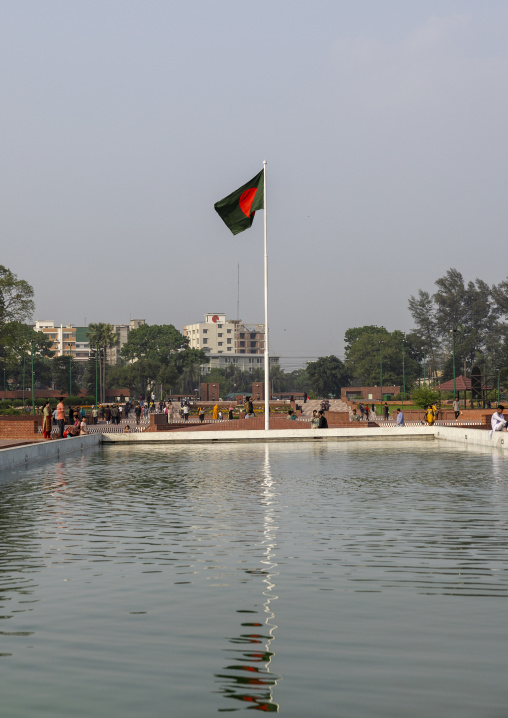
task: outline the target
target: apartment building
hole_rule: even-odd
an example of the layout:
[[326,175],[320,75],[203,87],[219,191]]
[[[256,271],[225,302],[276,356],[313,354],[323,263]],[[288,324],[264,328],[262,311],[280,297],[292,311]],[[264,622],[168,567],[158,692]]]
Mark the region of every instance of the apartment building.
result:
[[[227,319],[225,313],[207,313],[205,317],[205,321],[184,326],[183,333],[189,340],[190,348],[200,349],[207,352],[210,362],[202,367],[205,373],[214,368],[225,368],[232,365],[236,366],[243,371],[247,371],[264,366],[265,337],[265,324],[247,324],[239,320]],[[270,356],[270,365],[279,364],[279,357]]]
[[183,333],[189,340],[189,344],[191,348],[201,349],[212,354],[230,353],[235,354],[263,354],[265,337],[264,324],[246,324],[238,320],[226,319],[226,315],[221,313],[210,313],[205,315],[205,321],[185,326]]
[[[84,326],[64,325],[55,326],[53,321],[40,321],[35,321],[34,330],[43,332],[52,343],[51,349],[55,352],[56,356],[71,356],[78,361],[88,361],[91,349],[88,338],[89,327]],[[145,323],[145,319],[135,319],[126,324],[111,324],[112,328],[119,340],[115,346],[107,350],[107,363],[116,364],[120,355],[121,347],[126,343],[129,332]]]

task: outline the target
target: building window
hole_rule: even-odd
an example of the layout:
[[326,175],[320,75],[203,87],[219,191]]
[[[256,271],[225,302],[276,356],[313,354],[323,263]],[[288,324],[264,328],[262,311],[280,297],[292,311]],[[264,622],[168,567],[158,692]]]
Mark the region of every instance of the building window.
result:
[[228,345],[227,350],[228,351],[232,351],[232,347],[229,347]]
[[251,349],[252,347],[256,347],[256,343],[255,341],[251,341],[250,344]]
[[245,337],[245,333],[240,333],[240,339],[244,339]]
[[206,329],[201,330],[204,332],[202,333],[206,333],[209,331]]
[[207,344],[208,340],[209,339],[205,338],[203,340],[203,344]]
[[232,331],[231,329],[227,329],[227,333],[229,334],[233,332]]
[[240,341],[239,343],[240,347],[245,347],[245,341]]
[[220,329],[222,329],[223,325],[221,324],[217,324],[217,327]]
[[256,337],[256,333],[250,333],[250,337],[251,339],[255,339]]
[[218,337],[222,337],[223,335],[223,333],[218,333]]
[[218,342],[218,346],[223,346],[223,342]]
[[245,354],[245,349],[240,349],[240,352],[238,353]]

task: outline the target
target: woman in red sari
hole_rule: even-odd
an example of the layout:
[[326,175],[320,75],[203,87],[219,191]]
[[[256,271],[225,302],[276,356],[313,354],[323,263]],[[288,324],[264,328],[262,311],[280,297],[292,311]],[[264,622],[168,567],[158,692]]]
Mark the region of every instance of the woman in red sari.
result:
[[51,437],[51,430],[52,426],[51,421],[51,413],[50,404],[48,400],[43,409],[43,422],[42,426],[44,438],[49,440]]

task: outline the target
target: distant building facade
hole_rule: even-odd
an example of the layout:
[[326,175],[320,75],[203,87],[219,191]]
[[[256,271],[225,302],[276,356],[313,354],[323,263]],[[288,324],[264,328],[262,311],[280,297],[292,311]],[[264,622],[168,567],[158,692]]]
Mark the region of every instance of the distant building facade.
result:
[[[265,338],[265,324],[247,324],[239,320],[227,319],[225,313],[209,313],[205,315],[205,321],[187,325],[183,329],[184,336],[188,338],[190,348],[200,349],[207,353],[210,362],[203,366],[203,372],[207,373],[213,368],[225,369],[230,366],[235,366],[244,371],[250,371],[255,368],[263,368],[264,364]],[[270,357],[270,366],[279,364],[279,357]]]
[[[78,361],[88,361],[94,348],[90,346],[88,338],[89,326],[62,325],[56,326],[53,321],[45,320],[37,320],[34,325],[34,330],[43,332],[48,340],[52,342],[51,350],[58,356],[71,356]],[[144,319],[135,319],[126,324],[111,324],[112,328],[118,338],[118,343],[114,347],[107,349],[106,357],[109,364],[116,364],[120,355],[120,350],[127,340],[131,331],[146,323]]]
[[[379,401],[381,397],[381,390],[379,386],[370,386],[366,387],[346,387],[341,389],[341,397],[342,401],[351,401],[359,397],[365,401]],[[400,393],[401,387],[399,386],[383,386],[383,400],[391,400]]]

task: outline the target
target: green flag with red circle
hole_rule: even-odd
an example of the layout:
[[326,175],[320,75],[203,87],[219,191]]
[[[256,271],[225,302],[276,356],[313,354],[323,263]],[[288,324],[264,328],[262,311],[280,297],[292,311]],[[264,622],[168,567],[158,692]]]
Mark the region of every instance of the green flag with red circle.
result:
[[238,189],[223,199],[214,204],[214,208],[225,223],[234,235],[238,234],[251,226],[253,222],[254,216],[256,211],[264,208],[264,170],[261,170],[254,178]]

